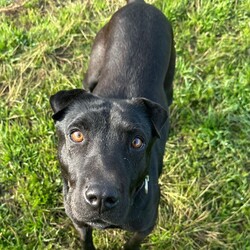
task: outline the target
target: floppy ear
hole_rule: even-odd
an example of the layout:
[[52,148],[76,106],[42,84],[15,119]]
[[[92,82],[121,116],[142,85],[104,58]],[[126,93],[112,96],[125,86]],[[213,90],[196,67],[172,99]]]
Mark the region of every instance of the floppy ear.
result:
[[155,134],[159,139],[160,137],[160,132],[161,130],[168,118],[168,110],[164,109],[161,105],[150,100],[145,98],[136,98],[134,99],[138,104],[138,102],[144,105],[145,106],[150,119],[151,119],[154,129]]
[[66,109],[73,101],[86,94],[88,93],[85,90],[81,89],[74,89],[72,90],[66,90],[60,91],[50,97],[50,104],[54,113],[55,114],[51,117],[55,120],[59,120],[62,116],[64,113]]

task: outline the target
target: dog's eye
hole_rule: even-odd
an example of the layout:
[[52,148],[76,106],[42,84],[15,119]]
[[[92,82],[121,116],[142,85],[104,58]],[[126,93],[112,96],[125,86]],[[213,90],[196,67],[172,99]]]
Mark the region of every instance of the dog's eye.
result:
[[134,149],[139,149],[143,147],[144,145],[144,143],[142,139],[138,137],[135,137],[132,142],[131,145]]
[[82,142],[84,139],[83,133],[80,131],[75,131],[71,133],[70,136],[71,140],[78,143]]

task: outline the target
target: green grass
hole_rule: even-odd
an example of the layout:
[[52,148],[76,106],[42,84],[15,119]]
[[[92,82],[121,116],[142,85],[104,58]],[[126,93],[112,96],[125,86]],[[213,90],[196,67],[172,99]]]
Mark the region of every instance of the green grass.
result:
[[[164,12],[172,22],[175,36],[177,55],[174,102],[171,108],[171,135],[166,147],[164,163],[164,172],[160,180],[162,193],[158,223],[153,232],[146,240],[141,249],[250,249],[250,69],[250,30],[249,26],[250,2],[241,0],[189,1],[160,0],[152,2]],[[78,236],[64,210],[62,200],[62,186],[56,154],[56,137],[48,100],[50,95],[59,90],[80,87],[88,63],[91,45],[95,34],[118,8],[124,5],[125,1],[36,0],[18,1],[0,0],[0,204],[0,249],[77,249],[80,245]],[[129,235],[115,229],[103,232],[95,231],[94,240],[99,249],[120,249],[124,240]]]

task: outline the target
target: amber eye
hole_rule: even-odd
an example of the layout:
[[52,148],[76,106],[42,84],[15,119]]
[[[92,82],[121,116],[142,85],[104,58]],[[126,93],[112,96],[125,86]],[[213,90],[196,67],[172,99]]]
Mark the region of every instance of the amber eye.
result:
[[138,138],[140,137],[135,137],[132,142],[131,146],[135,149],[139,149],[143,147],[144,143],[143,143],[142,139]]
[[71,133],[70,136],[71,140],[78,143],[82,142],[84,140],[84,136],[83,136],[82,132],[78,131],[75,131]]

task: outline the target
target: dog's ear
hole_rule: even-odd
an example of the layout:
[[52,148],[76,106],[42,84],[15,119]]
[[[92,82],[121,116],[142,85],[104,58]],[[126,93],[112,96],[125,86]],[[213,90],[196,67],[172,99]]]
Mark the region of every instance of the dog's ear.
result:
[[81,89],[74,89],[72,90],[63,90],[58,92],[50,97],[50,104],[54,113],[52,117],[55,120],[59,120],[65,112],[66,108],[74,101],[76,100],[80,97],[86,94],[87,95],[88,94],[85,90]]
[[152,122],[155,134],[153,134],[159,138],[160,138],[160,132],[161,130],[168,118],[168,110],[164,109],[161,105],[150,100],[145,98],[135,98],[134,101],[140,104],[143,104],[146,109],[148,115]]

